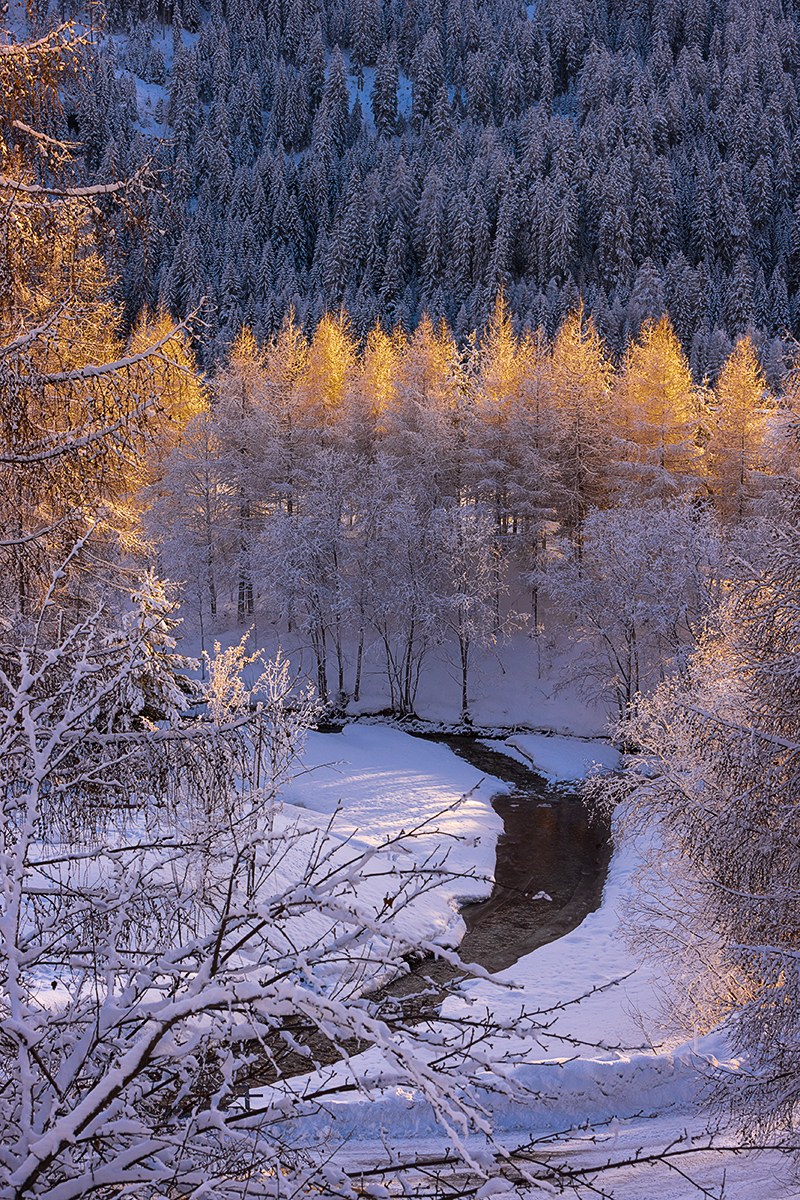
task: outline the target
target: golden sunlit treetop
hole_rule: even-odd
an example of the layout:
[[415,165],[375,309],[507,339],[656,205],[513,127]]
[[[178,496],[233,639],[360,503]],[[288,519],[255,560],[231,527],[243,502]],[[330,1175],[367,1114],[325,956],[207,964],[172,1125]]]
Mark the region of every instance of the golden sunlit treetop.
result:
[[619,458],[629,469],[621,471],[622,480],[643,496],[666,496],[678,490],[692,473],[699,470],[702,453],[698,441],[700,402],[688,363],[668,317],[665,313],[658,322],[647,321],[639,336],[627,349],[615,390],[614,418],[616,431],[620,441]]
[[769,396],[755,349],[749,337],[739,339],[720,372],[712,397],[711,436],[708,448],[709,470],[720,515],[742,517],[754,493],[754,473],[763,465],[765,427],[769,403]]

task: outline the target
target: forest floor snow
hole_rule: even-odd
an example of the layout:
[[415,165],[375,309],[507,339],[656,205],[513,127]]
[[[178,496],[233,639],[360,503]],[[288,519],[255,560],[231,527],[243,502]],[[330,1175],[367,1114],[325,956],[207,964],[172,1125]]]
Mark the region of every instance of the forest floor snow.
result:
[[[628,847],[614,852],[600,908],[568,935],[536,950],[496,976],[497,984],[478,980],[463,985],[444,1002],[447,1015],[485,1005],[498,1019],[509,1023],[521,1009],[556,1009],[548,1034],[526,1048],[525,1060],[512,1069],[514,1081],[528,1090],[524,1100],[487,1096],[496,1143],[511,1149],[562,1132],[555,1157],[580,1165],[650,1153],[684,1136],[702,1138],[711,1120],[704,1111],[705,1069],[729,1057],[722,1032],[679,1045],[663,1041],[658,1028],[659,997],[656,973],[633,958],[618,933],[620,907],[630,890],[636,854]],[[335,832],[371,846],[428,818],[453,841],[450,865],[465,876],[439,896],[426,896],[422,935],[447,946],[457,943],[464,926],[456,912],[459,901],[489,894],[494,846],[501,825],[490,804],[490,796],[506,786],[488,778],[441,746],[383,726],[350,724],[339,734],[310,734],[305,755],[306,773],[296,778],[283,794],[285,817],[325,824],[336,810]],[[332,1101],[322,1115],[306,1121],[302,1137],[342,1143],[335,1160],[345,1169],[385,1160],[387,1144],[399,1154],[414,1157],[444,1150],[447,1140],[412,1087],[379,1090],[369,1102],[355,1095]],[[655,1196],[679,1200],[698,1195],[697,1183],[726,1200],[787,1200],[800,1197],[789,1158],[775,1154],[722,1155],[710,1150],[676,1162],[685,1175],[666,1165],[623,1167],[601,1181],[608,1194],[626,1200]],[[611,748],[577,738],[529,738],[515,738],[515,752],[553,778],[579,779],[594,761],[613,766]],[[343,1063],[323,1070],[327,1080],[348,1072]],[[358,1058],[360,1070],[368,1070],[371,1051]],[[414,853],[425,854],[430,848],[423,839]],[[458,807],[451,807],[466,792],[470,796]],[[506,1186],[498,1176],[493,1190]]]

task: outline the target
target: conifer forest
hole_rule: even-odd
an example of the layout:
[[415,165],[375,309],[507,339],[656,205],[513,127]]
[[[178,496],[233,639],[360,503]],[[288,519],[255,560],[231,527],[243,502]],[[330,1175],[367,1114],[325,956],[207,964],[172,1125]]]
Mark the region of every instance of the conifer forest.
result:
[[98,0],[9,0],[0,13],[0,1200],[265,1200],[575,1196],[580,1200],[792,1200],[800,1151],[800,11],[784,0]]

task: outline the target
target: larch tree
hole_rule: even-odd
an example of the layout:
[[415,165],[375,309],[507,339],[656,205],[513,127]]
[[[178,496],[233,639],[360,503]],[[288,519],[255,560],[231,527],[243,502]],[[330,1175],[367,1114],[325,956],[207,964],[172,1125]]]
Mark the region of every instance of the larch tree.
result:
[[[332,699],[338,707],[346,702],[344,637],[351,619],[355,617],[350,606],[347,585],[351,544],[347,534],[347,513],[354,465],[341,451],[331,448],[321,448],[309,459],[302,506],[292,514],[278,512],[266,523],[261,539],[259,554],[263,577],[271,590],[278,614],[308,636],[315,659],[317,695],[325,705]],[[328,659],[332,652],[336,660],[336,687],[331,686]]]
[[356,345],[349,331],[346,314],[343,309],[336,318],[326,313],[317,326],[308,348],[303,388],[306,419],[316,441],[323,447],[329,447],[333,438],[333,428],[340,417],[349,380],[356,367]]
[[545,568],[539,575],[540,585],[563,610],[573,614],[575,636],[582,646],[579,662],[582,686],[590,693],[609,696],[624,719],[642,694],[652,689],[665,674],[685,672],[687,660],[707,614],[716,602],[721,551],[719,530],[715,519],[692,505],[686,497],[669,502],[655,501],[590,511],[584,521],[580,546],[565,538],[552,539]]
[[445,326],[437,332],[427,315],[421,322],[401,354],[396,384],[382,414],[380,443],[383,449],[397,459],[399,472],[402,482],[415,491],[420,501],[432,509],[444,497],[458,501],[467,483],[466,461],[467,413],[470,400],[464,381],[458,350]]
[[262,357],[263,376],[262,385],[267,430],[265,450],[266,480],[271,506],[286,511],[289,515],[294,511],[300,490],[309,439],[312,435],[305,411],[306,394],[304,384],[308,361],[308,343],[290,308],[278,333],[266,347]]
[[700,400],[686,357],[665,313],[657,322],[647,321],[638,338],[627,348],[614,391],[614,424],[619,443],[616,451],[621,493],[645,498],[666,497],[681,489],[700,468],[703,453],[699,442],[700,420]]
[[356,704],[360,700],[365,652],[367,648],[376,590],[375,583],[386,566],[383,543],[383,529],[387,506],[392,504],[399,491],[395,463],[379,452],[373,460],[364,460],[363,469],[354,477],[351,496],[353,524],[350,548],[350,570],[347,581],[348,601],[356,642],[354,670],[353,699]]
[[769,395],[754,347],[749,337],[740,338],[721,369],[713,394],[712,403],[711,436],[707,450],[712,485],[720,514],[726,518],[740,520],[746,514],[756,492],[756,477],[765,460],[764,434],[769,404]]
[[559,418],[553,403],[551,368],[551,347],[540,328],[535,335],[527,337],[522,351],[525,369],[512,402],[508,420],[509,437],[514,449],[514,468],[510,479],[513,543],[515,558],[531,586],[531,619],[534,632],[539,628],[537,571],[546,548],[546,532],[548,524],[553,525],[556,514],[555,504],[558,484],[558,460],[555,450],[559,427]]
[[515,467],[516,449],[510,418],[522,389],[522,382],[527,372],[526,347],[514,334],[504,296],[501,291],[497,297],[491,321],[480,343],[477,375],[470,415],[470,439],[473,459],[471,469],[473,494],[491,508],[499,535],[507,534],[513,516],[511,507],[512,475]]
[[514,420],[519,411],[532,345],[530,339],[520,339],[514,333],[502,290],[497,296],[492,318],[480,343],[472,386],[472,402],[468,411],[471,488],[472,497],[493,514],[495,525],[495,552],[493,556],[495,631],[500,630],[501,559],[504,548],[517,528],[516,502],[521,498],[520,475],[527,447],[527,439],[518,440],[520,433],[519,422]]
[[230,509],[235,500],[227,474],[223,469],[223,457],[212,413],[207,408],[191,420],[161,468],[157,489],[144,489],[143,498],[151,501],[143,516],[144,530],[155,540],[162,564],[169,564],[169,576],[183,585],[183,601],[197,614],[201,638],[201,649],[205,650],[206,617],[214,624],[218,618],[220,592],[237,566],[235,525]]
[[595,327],[593,320],[581,305],[563,321],[554,343],[550,370],[552,400],[556,426],[554,450],[558,466],[557,507],[565,528],[577,535],[581,521],[591,506],[604,504],[608,500],[612,450],[611,405],[612,363],[607,350]]
[[[382,580],[382,586],[371,590],[368,601],[369,618],[383,649],[386,678],[389,685],[391,707],[399,715],[412,715],[422,670],[427,656],[439,636],[441,615],[437,577],[439,547],[433,525],[433,510],[424,502],[420,504],[411,487],[405,487],[402,477],[393,476],[389,467],[386,478],[393,482],[379,509],[373,502],[370,506],[374,522],[371,532],[370,558],[376,578]],[[375,480],[372,493],[382,496],[381,484]]]
[[369,458],[374,453],[384,411],[391,402],[396,385],[400,362],[405,348],[405,335],[399,330],[389,335],[378,322],[369,333],[359,363],[348,384],[341,423],[340,442],[354,454]]
[[95,245],[94,219],[109,202],[131,206],[147,185],[146,168],[125,182],[77,186],[72,155],[77,147],[49,136],[62,92],[78,75],[86,42],[67,23],[34,42],[0,44],[0,133],[0,395],[0,483],[8,503],[0,549],[4,565],[3,603],[23,618],[29,617],[53,574],[68,557],[72,569],[59,576],[58,603],[76,610],[89,596],[80,594],[88,575],[74,568],[92,563],[93,591],[118,540],[119,511],[141,479],[142,447],[185,418],[198,401],[197,377],[181,331],[164,318],[142,323],[127,341],[120,335],[122,311],[111,301],[111,284]]
[[250,330],[244,327],[232,348],[227,369],[216,376],[214,409],[215,427],[228,484],[235,498],[230,510],[238,544],[237,595],[237,618],[240,624],[255,612],[251,556],[265,513],[264,460],[266,424],[264,359]]
[[500,631],[497,622],[497,609],[502,585],[493,519],[482,505],[441,507],[432,514],[431,525],[436,554],[438,624],[451,636],[456,648],[456,673],[461,697],[461,721],[471,724],[469,687],[476,649],[496,642]]

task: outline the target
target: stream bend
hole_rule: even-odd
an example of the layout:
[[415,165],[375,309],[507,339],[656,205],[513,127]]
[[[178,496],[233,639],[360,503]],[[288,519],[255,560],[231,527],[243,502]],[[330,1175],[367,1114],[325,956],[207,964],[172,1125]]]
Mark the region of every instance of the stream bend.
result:
[[[493,795],[492,805],[505,824],[497,843],[494,887],[488,900],[461,907],[467,931],[457,949],[463,963],[476,963],[493,974],[511,966],[522,956],[567,934],[599,907],[612,850],[608,824],[591,815],[578,795],[553,786],[527,766],[471,736],[438,734],[416,734],[442,743],[479,770],[511,784],[514,790]],[[464,974],[443,960],[427,957],[376,994],[406,1000],[414,995],[419,1017],[429,1014],[453,983]],[[550,899],[536,897],[543,891]]]

